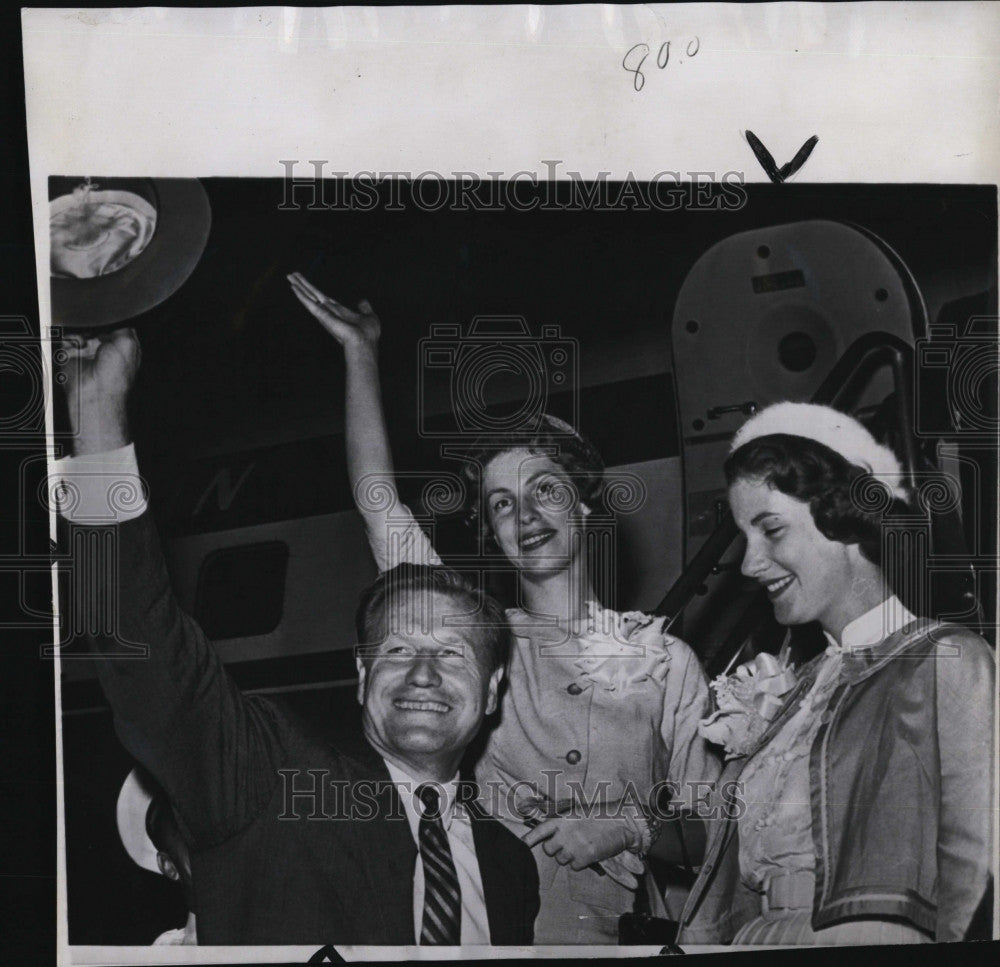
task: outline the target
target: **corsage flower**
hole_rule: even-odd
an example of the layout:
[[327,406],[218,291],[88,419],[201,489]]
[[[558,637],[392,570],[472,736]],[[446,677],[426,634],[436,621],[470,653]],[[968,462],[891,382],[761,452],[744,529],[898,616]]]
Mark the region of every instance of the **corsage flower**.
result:
[[699,723],[699,734],[707,740],[723,747],[728,759],[746,755],[754,746],[783,705],[783,698],[795,685],[795,673],[785,653],[778,657],[762,652],[751,661],[740,665],[732,675],[718,677],[711,684],[718,710]]

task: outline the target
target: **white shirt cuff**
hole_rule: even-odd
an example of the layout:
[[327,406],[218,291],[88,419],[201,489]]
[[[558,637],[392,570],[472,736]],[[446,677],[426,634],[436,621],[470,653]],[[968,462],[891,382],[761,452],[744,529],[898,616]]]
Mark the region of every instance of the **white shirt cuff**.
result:
[[147,488],[139,473],[138,465],[133,443],[104,453],[68,457],[55,461],[49,476],[50,499],[62,517],[73,523],[86,524],[116,524],[141,516],[147,509]]

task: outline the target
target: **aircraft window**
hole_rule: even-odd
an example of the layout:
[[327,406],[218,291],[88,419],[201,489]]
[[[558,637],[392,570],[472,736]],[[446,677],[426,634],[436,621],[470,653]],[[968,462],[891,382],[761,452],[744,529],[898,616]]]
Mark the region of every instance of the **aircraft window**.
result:
[[282,619],[289,547],[282,541],[270,541],[215,550],[204,558],[199,574],[194,615],[209,639],[214,640],[262,635],[274,631]]
[[779,359],[784,367],[793,372],[802,372],[810,368],[817,358],[817,345],[811,336],[804,332],[797,331],[789,333],[780,339],[778,349]]

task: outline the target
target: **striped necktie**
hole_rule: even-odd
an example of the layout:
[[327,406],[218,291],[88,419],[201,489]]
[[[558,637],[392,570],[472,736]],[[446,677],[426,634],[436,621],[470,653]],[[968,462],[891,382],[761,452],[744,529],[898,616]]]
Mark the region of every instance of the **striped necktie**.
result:
[[416,791],[425,809],[419,824],[419,846],[424,872],[424,905],[420,945],[456,945],[460,944],[461,904],[460,888],[446,833],[441,820],[438,789],[433,784],[423,784]]

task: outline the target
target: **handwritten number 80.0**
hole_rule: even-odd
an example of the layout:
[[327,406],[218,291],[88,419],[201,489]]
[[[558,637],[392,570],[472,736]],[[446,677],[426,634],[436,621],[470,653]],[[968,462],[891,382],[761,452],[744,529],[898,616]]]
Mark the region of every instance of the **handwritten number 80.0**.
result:
[[[639,43],[630,48],[623,59],[622,66],[628,72],[633,74],[633,84],[635,92],[641,91],[645,83],[645,76],[641,69],[650,52],[650,47],[644,43]],[[669,62],[671,41],[665,41],[659,48],[656,57],[656,65],[659,70],[666,68]],[[700,41],[697,36],[687,43],[686,53],[689,58],[695,57],[700,48]],[[630,60],[634,63],[638,55],[638,63],[630,67]]]

